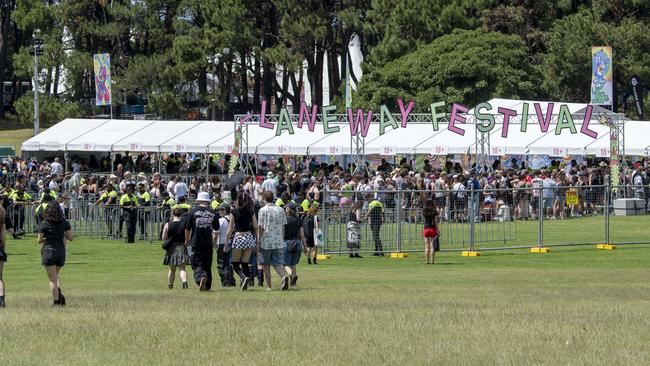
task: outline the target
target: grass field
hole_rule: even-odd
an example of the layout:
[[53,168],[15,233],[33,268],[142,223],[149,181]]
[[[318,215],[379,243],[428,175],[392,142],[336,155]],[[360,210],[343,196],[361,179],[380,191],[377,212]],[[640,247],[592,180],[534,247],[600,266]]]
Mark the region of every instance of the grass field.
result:
[[560,248],[542,256],[521,251],[489,252],[478,258],[459,257],[457,253],[441,253],[435,266],[424,265],[420,254],[404,260],[381,258],[350,259],[336,256],[316,266],[301,264],[299,286],[287,292],[265,292],[256,287],[245,293],[231,289],[200,293],[193,284],[191,290],[167,289],[160,245],[140,244],[129,246],[122,243],[79,238],[69,246],[68,262],[62,273],[62,285],[69,303],[65,309],[51,309],[46,279],[34,240],[9,241],[9,261],[5,267],[8,307],[0,311],[1,365],[77,365],[222,364],[397,365],[452,364],[475,365],[503,364],[592,365],[647,365],[650,361],[650,246],[630,246],[611,251],[598,251],[590,247]]
[[16,130],[4,130],[0,131],[0,146],[14,146],[17,154],[20,154],[21,144],[26,140],[32,137],[33,133],[33,129],[20,129]]

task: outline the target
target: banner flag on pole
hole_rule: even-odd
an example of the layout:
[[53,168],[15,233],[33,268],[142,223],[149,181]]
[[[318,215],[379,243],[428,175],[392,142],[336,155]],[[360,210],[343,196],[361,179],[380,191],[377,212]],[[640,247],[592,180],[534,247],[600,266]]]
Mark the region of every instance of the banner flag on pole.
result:
[[603,46],[601,47],[591,47],[592,67],[591,92],[591,104],[598,105],[604,105],[613,106],[613,81],[612,48],[608,46]]
[[96,106],[104,106],[111,105],[111,84],[110,61],[110,54],[106,53],[98,54],[93,55],[94,71],[96,94]]

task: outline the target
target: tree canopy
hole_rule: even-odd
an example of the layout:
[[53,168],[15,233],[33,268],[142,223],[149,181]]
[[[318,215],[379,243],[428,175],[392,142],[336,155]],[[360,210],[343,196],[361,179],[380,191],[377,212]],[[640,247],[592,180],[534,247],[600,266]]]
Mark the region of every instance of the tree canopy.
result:
[[[342,106],[347,72],[359,88],[352,99],[355,106],[394,105],[396,97],[413,98],[419,108],[437,100],[472,104],[494,97],[543,99],[549,98],[570,102],[589,101],[590,61],[590,46],[611,45],[614,49],[613,62],[617,108],[626,107],[630,76],[637,75],[649,85],[650,3],[644,0],[312,0],[2,0],[0,7],[0,82],[12,88],[0,88],[0,99],[11,100],[9,114],[0,103],[0,117],[29,122],[31,92],[22,96],[22,101],[12,101],[13,95],[4,95],[4,89],[18,91],[24,83],[31,86],[34,60],[29,51],[34,31],[39,28],[45,46],[39,62],[40,93],[53,108],[88,115],[107,112],[94,106],[93,53],[111,53],[114,108],[146,102],[148,113],[170,118],[209,118],[212,107],[220,119],[249,111],[259,112],[262,99],[270,109],[293,104],[295,113],[307,93],[315,105],[322,106],[326,100]],[[363,57],[362,76],[349,69],[348,43],[356,38]]]

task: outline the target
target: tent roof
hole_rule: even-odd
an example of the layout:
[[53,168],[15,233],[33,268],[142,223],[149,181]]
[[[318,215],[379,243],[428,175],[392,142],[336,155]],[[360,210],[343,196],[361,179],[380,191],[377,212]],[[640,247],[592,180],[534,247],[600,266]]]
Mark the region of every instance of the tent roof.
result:
[[193,127],[182,132],[165,141],[161,141],[159,148],[164,152],[178,152],[201,153],[228,153],[232,151],[234,140],[234,124],[230,121],[202,121]]
[[104,119],[75,119],[69,118],[62,121],[22,143],[22,151],[62,151],[66,149],[65,144],[109,121]]
[[159,152],[159,148],[162,143],[169,140],[178,135],[199,125],[201,121],[156,121],[128,136],[114,143],[112,147],[114,151],[136,151]]
[[[71,151],[114,151],[113,144],[128,138],[132,135],[157,121],[145,120],[109,120],[109,121],[83,134],[66,144],[66,150]],[[140,151],[138,147],[134,146],[129,150]],[[133,141],[129,140],[129,143],[142,143],[139,141]]]
[[302,129],[293,124],[294,134],[290,134],[286,131],[283,131],[280,136],[276,136],[276,129],[268,129],[259,127],[257,124],[248,124],[244,132],[244,137],[247,141],[247,153],[290,155],[323,154],[328,154],[333,151],[336,155],[346,154],[350,153],[349,144],[350,146],[349,124],[335,123],[330,124],[331,127],[338,126],[341,130],[335,133],[327,134],[323,132],[322,124],[317,123],[313,132],[310,131],[305,123]]

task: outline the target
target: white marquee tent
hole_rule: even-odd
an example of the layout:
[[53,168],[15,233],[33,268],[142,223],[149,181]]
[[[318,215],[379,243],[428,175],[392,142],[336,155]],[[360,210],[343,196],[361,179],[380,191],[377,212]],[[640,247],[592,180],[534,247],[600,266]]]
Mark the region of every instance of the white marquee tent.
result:
[[[542,132],[535,116],[534,103],[539,103],[545,115],[550,102],[542,102],[501,99],[491,99],[490,103],[496,120],[496,125],[489,135],[490,145],[490,155],[521,154],[536,154],[556,156],[575,155],[586,155],[609,156],[609,128],[599,123],[598,119],[603,115],[625,120],[625,147],[627,155],[646,155],[650,149],[646,136],[650,135],[650,122],[628,120],[595,105],[589,127],[599,135],[594,139],[579,132],[587,104],[554,102],[553,114],[547,132]],[[125,151],[197,153],[226,153],[231,151],[234,143],[234,123],[230,121],[170,121],[79,119],[66,119],[23,143],[22,151],[120,152]],[[466,114],[467,122],[456,125],[466,132],[462,136],[449,130],[447,123],[440,123],[437,132],[430,123],[412,122],[405,128],[388,128],[383,135],[379,135],[379,124],[372,124],[366,137],[362,139],[365,154],[391,155],[400,154],[423,154],[444,155],[476,152],[476,130],[473,109]],[[243,132],[242,152],[250,154],[291,155],[343,155],[352,154],[352,141],[348,123],[333,124],[340,127],[339,133],[324,134],[322,124],[318,123],[313,133],[309,131],[306,122],[302,129],[294,125],[294,135],[285,131],[277,137],[275,129],[264,129],[255,124],[248,124]],[[566,104],[576,126],[577,133],[573,134],[565,128],[559,136],[555,134],[560,104]],[[510,122],[507,139],[502,137],[503,124],[502,117],[496,110],[500,107],[516,110],[519,115]],[[529,104],[527,132],[521,132],[521,115],[524,103]]]

